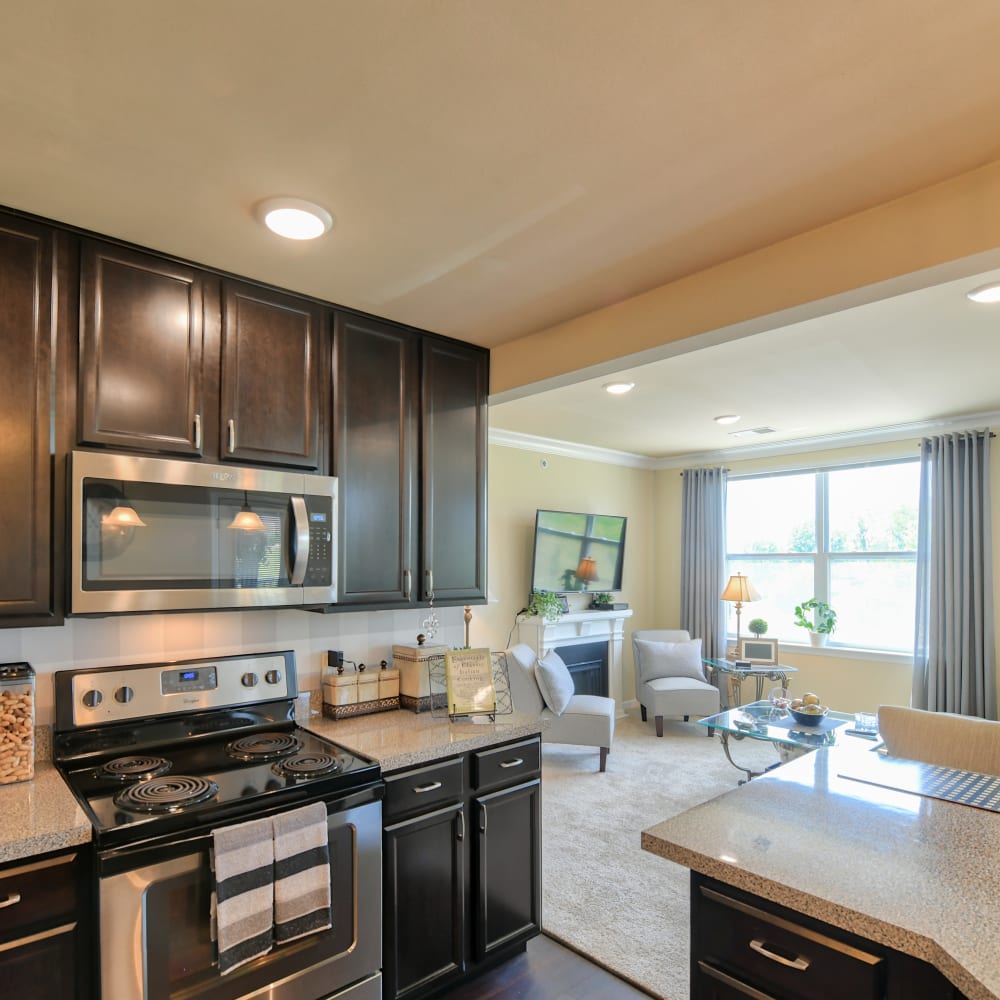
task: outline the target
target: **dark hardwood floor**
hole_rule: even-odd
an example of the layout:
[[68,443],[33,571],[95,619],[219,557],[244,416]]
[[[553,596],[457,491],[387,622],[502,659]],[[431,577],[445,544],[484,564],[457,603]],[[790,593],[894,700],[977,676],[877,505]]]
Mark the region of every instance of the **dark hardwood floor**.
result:
[[539,935],[528,942],[526,952],[444,994],[438,1000],[648,1000],[649,995],[545,935]]

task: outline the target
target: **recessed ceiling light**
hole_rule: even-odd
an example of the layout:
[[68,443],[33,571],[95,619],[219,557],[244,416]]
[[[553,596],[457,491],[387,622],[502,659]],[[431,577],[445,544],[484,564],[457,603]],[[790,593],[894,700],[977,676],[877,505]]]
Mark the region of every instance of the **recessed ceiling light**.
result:
[[333,220],[331,214],[320,206],[302,199],[286,197],[275,197],[261,202],[257,207],[258,215],[270,230],[283,237],[296,240],[308,240],[317,238],[332,229]]
[[1000,283],[991,283],[974,288],[966,293],[967,298],[978,303],[995,303],[1000,302]]
[[714,421],[719,424],[724,425],[735,423],[741,419],[740,415],[732,414],[727,414],[714,417]]
[[628,393],[635,387],[635,383],[631,382],[611,382],[604,384],[603,388],[610,394],[617,395],[622,395]]

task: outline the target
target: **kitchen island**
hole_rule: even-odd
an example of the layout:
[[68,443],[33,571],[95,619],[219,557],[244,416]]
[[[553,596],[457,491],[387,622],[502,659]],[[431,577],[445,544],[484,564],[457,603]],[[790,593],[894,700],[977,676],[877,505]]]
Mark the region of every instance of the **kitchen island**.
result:
[[643,831],[643,849],[746,893],[935,966],[968,1000],[998,1000],[1000,991],[1000,813],[893,790],[844,777],[843,773],[862,774],[879,763],[863,751],[837,747],[817,750],[735,790]]

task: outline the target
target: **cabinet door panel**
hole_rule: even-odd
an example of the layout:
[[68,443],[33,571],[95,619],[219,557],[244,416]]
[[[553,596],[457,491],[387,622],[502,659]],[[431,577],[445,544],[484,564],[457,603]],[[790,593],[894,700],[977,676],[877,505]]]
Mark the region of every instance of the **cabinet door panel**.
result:
[[486,591],[486,459],[488,354],[465,345],[428,338],[424,341],[422,384],[423,433],[422,438],[422,520],[423,534],[421,598],[433,596],[440,600],[484,600]]
[[536,779],[505,790],[478,797],[473,801],[473,815],[476,826],[476,936],[475,959],[481,960],[496,951],[534,936],[541,929],[541,842],[540,781]]
[[3,983],[2,995],[11,997],[80,998],[90,995],[86,977],[76,964],[77,942],[76,924],[70,924],[0,945],[0,979]]
[[410,332],[373,321],[341,315],[335,331],[335,474],[338,478],[341,515],[340,557],[338,603],[414,603],[417,597],[415,528],[417,340]]
[[204,290],[202,274],[197,269],[153,256],[87,240],[81,250],[80,442],[197,455],[202,451]]
[[223,290],[220,453],[223,459],[289,465],[312,469],[320,469],[321,387],[323,309],[307,300],[233,281],[226,281]]
[[386,827],[384,833],[385,894],[384,907],[384,952],[383,956],[385,996],[397,999],[424,994],[431,988],[461,974],[465,967],[464,946],[465,907],[464,850],[464,806],[457,804],[417,818]]
[[46,615],[52,610],[50,536],[52,525],[51,465],[49,455],[50,425],[50,396],[53,324],[54,236],[47,228],[16,219],[0,219],[0,345],[3,351],[3,363],[0,367],[0,411],[4,432],[0,458],[0,528],[4,538],[0,551],[0,615]]

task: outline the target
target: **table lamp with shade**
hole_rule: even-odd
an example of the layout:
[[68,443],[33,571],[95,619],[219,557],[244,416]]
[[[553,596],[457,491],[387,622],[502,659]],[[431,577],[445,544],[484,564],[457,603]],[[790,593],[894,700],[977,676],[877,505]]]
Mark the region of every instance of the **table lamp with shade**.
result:
[[584,556],[581,559],[575,574],[577,578],[582,584],[582,590],[586,591],[589,584],[597,579],[598,573],[595,559],[590,556]]
[[738,573],[731,576],[720,598],[722,600],[735,603],[735,607],[737,619],[736,648],[736,655],[739,656],[740,642],[740,619],[742,606],[744,602],[748,603],[760,600],[760,595],[746,576]]

